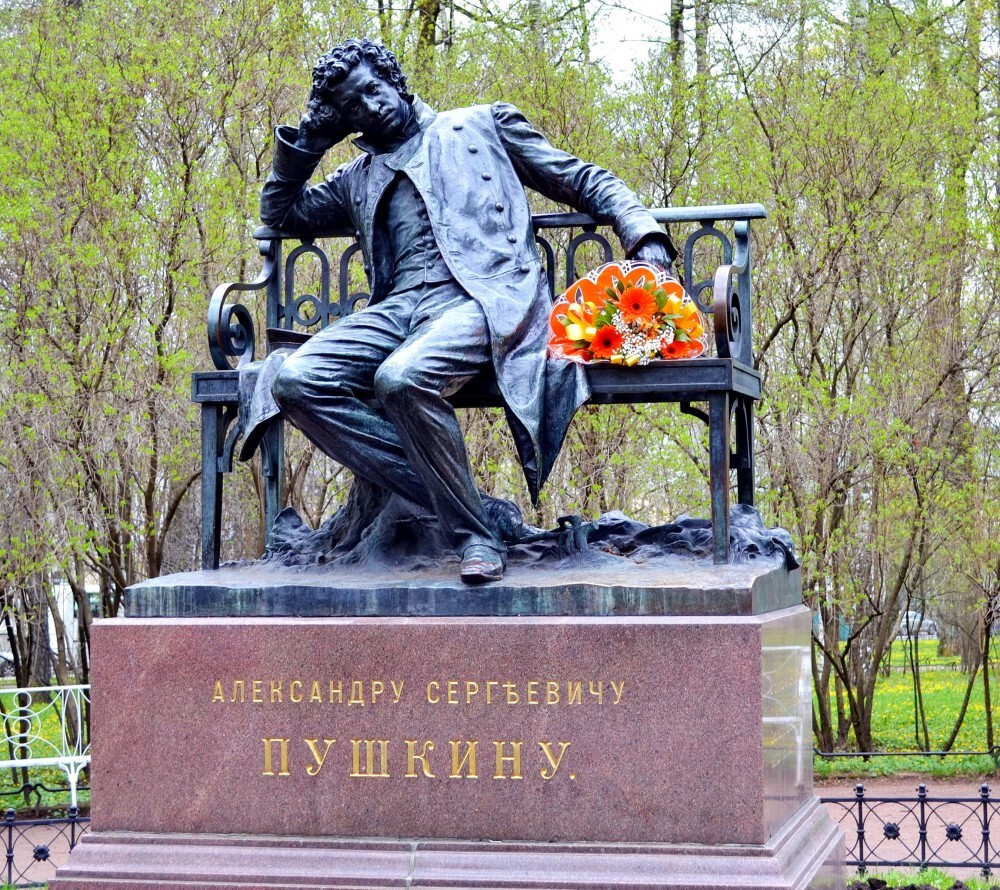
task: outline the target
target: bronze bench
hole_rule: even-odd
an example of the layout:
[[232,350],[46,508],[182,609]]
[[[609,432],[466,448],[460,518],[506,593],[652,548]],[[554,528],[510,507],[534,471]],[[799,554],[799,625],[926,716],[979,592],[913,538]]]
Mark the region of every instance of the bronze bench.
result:
[[[665,361],[627,369],[603,364],[586,366],[594,404],[677,402],[683,412],[700,418],[708,425],[714,562],[728,562],[730,490],[735,472],[737,501],[742,504],[754,503],[753,414],[762,393],[760,374],[753,367],[750,221],[767,216],[759,203],[653,210],[660,223],[697,226],[685,238],[678,266],[689,293],[711,320],[715,349],[696,359]],[[242,433],[238,422],[239,368],[254,360],[257,353],[253,312],[237,300],[242,293],[265,293],[264,326],[292,331],[318,329],[353,311],[368,295],[350,288],[352,264],[361,264],[360,249],[350,232],[334,231],[306,240],[262,226],[253,233],[264,260],[261,274],[254,281],[220,284],[213,293],[208,312],[208,343],[216,370],[193,374],[193,400],[202,406],[202,567],[217,568],[220,560],[223,483]],[[557,268],[562,269],[566,286],[595,263],[579,268],[576,258],[583,245],[594,244],[606,263],[622,253],[600,230],[601,221],[578,213],[539,214],[532,218],[552,291],[557,294]],[[262,467],[265,480],[264,511],[267,529],[282,506],[283,431],[278,423],[262,438]],[[501,406],[495,383],[486,377],[471,381],[451,399],[460,408]],[[296,292],[296,265],[308,257],[319,266],[317,294]],[[337,259],[335,280],[329,253],[316,244],[348,239]],[[283,260],[286,241],[294,244]]]

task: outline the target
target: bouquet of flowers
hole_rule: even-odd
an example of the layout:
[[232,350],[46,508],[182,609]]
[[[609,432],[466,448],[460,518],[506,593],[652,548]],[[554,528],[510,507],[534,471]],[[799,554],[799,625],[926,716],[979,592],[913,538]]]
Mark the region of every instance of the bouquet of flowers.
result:
[[705,325],[697,306],[679,283],[655,267],[642,263],[625,261],[605,264],[572,284],[556,301],[550,317],[550,351],[555,355],[578,362],[608,361],[629,366],[648,364],[651,360],[689,358],[701,355],[705,348]]

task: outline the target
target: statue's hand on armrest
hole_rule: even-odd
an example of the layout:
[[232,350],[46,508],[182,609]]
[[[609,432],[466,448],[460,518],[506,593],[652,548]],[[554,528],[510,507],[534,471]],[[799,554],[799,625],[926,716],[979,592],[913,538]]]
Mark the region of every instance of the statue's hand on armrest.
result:
[[631,254],[630,259],[646,263],[663,268],[670,274],[674,275],[671,254],[666,243],[666,238],[652,237],[646,237]]

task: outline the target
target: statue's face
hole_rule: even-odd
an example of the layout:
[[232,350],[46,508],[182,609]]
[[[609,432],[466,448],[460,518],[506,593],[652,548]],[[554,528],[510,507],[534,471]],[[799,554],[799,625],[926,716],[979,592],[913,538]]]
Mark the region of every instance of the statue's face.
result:
[[411,106],[394,87],[379,77],[368,63],[362,62],[331,90],[331,100],[340,113],[350,132],[359,132],[367,139],[375,144],[391,142],[402,134],[412,114]]

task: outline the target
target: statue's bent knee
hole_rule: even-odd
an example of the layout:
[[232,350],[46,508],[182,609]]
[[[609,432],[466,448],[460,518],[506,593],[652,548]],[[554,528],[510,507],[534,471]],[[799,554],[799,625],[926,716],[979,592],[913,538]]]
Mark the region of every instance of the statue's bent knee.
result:
[[409,398],[418,384],[411,368],[399,362],[387,361],[380,367],[375,376],[374,383],[375,394],[378,401],[387,408],[395,405],[404,407],[408,404]]
[[271,389],[272,396],[284,413],[294,413],[296,407],[304,403],[308,398],[305,375],[294,360],[288,359],[277,372],[272,382]]

